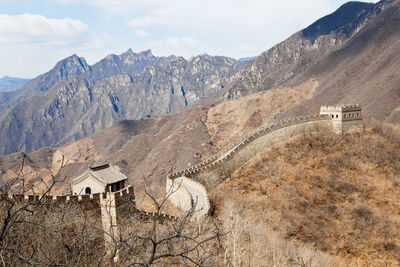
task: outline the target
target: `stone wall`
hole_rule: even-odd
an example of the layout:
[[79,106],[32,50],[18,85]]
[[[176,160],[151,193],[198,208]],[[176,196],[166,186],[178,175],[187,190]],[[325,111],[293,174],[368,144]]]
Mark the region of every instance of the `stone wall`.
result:
[[166,192],[169,196],[169,200],[183,211],[188,211],[194,207],[195,214],[199,217],[203,216],[207,214],[210,208],[210,204],[207,193],[206,188],[202,184],[195,181],[184,176],[173,179],[167,178],[167,187]]
[[[117,238],[119,234],[117,219],[118,214],[117,207],[122,204],[128,202],[135,206],[134,186],[128,186],[116,192],[98,193],[94,194],[80,195],[54,196],[50,195],[34,195],[0,194],[0,199],[8,198],[8,199],[23,203],[24,202],[28,202],[33,204],[58,205],[68,204],[75,205],[79,205],[80,208],[87,210],[99,209],[100,211],[102,224],[104,235],[105,246],[107,253],[111,253],[113,246],[113,238]],[[118,260],[118,252],[114,259],[116,263]]]
[[210,208],[210,204],[206,188],[205,189],[204,185],[186,177],[182,177],[183,183],[191,194],[192,198],[192,202],[195,206],[196,215],[198,216],[202,216],[207,214]]
[[192,207],[192,197],[184,183],[183,180],[173,179],[171,179],[167,177],[166,184],[166,195],[169,201],[175,205],[179,208],[184,211],[189,211]]
[[272,132],[279,129],[314,121],[327,121],[331,129],[332,127],[331,120],[328,115],[316,115],[312,116],[308,116],[283,121],[273,124],[266,125],[246,135],[225,148],[212,157],[204,161],[199,164],[181,171],[176,172],[169,175],[169,178],[174,179],[179,177],[184,176],[190,177],[197,173],[202,171],[207,170],[225,161],[231,157],[237,152],[250,143],[254,140],[259,138]]
[[311,116],[301,117],[289,120],[282,121],[275,124],[263,126],[240,139],[228,146],[212,157],[193,167],[171,174],[168,178],[175,179],[184,176],[201,183],[207,188],[211,188],[223,181],[223,178],[229,175],[231,170],[236,168],[245,162],[257,153],[263,148],[285,140],[301,133],[305,132],[323,130],[332,130],[332,121],[329,115],[315,115]]
[[279,122],[275,124],[265,125],[246,135],[223,149],[215,155],[199,164],[181,171],[170,174],[167,178],[167,192],[173,184],[180,185],[179,189],[170,196],[171,202],[185,210],[190,209],[190,204],[197,200],[196,207],[198,217],[207,214],[210,205],[206,188],[210,189],[215,187],[231,174],[231,172],[244,164],[262,149],[305,132],[309,132],[325,130],[334,130],[333,121],[330,115],[324,113],[323,115],[305,116]]

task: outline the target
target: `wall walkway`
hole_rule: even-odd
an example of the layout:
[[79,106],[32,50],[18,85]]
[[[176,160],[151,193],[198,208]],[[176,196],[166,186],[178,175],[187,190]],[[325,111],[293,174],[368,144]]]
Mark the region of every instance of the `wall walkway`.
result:
[[[231,144],[212,157],[190,168],[170,174],[167,178],[167,192],[173,181],[180,186],[176,196],[171,195],[172,203],[179,203],[180,207],[184,209],[192,205],[187,199],[187,191],[191,196],[191,203],[197,198],[198,202],[196,208],[201,209],[199,215],[205,215],[209,208],[209,202],[206,189],[211,189],[218,185],[236,169],[244,164],[251,158],[264,148],[288,139],[301,133],[324,130],[332,130],[332,118],[328,115],[316,115],[310,116],[300,117],[263,126]],[[178,196],[186,193],[186,198],[182,199]]]

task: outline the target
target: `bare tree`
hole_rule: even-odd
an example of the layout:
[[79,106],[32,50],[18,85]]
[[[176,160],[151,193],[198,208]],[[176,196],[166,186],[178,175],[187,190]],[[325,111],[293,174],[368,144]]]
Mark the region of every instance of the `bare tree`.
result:
[[64,182],[66,178],[61,176],[61,172],[65,165],[63,159],[60,169],[55,173],[50,172],[50,180],[46,182],[40,179],[45,188],[40,195],[36,193],[34,185],[26,185],[23,173],[26,160],[30,160],[26,154],[22,154],[21,168],[15,172],[15,178],[1,187],[0,204],[0,263],[4,266],[16,266],[23,265],[46,266],[50,265],[59,266],[70,266],[86,264],[91,264],[99,259],[99,251],[105,251],[101,234],[88,227],[90,220],[94,220],[93,216],[87,216],[88,212],[71,203],[59,203],[55,204],[50,193],[56,184]]
[[[56,174],[51,174],[51,179],[46,183],[42,181],[46,186],[46,191],[26,198],[27,193],[35,193],[35,188],[24,184],[23,169],[27,156],[23,155],[20,170],[16,171],[15,179],[1,188],[0,203],[0,263],[4,266],[26,265],[43,266],[60,266],[105,265],[114,266],[118,258],[118,263],[130,266],[144,266],[181,264],[187,266],[215,266],[221,248],[219,225],[211,218],[197,218],[194,208],[177,217],[164,214],[165,206],[175,189],[171,189],[164,197],[158,198],[148,189],[145,194],[154,203],[155,209],[151,214],[137,209],[134,200],[128,198],[122,200],[118,207],[118,231],[113,233],[103,228],[99,207],[95,205],[91,208],[77,201],[54,201],[49,194],[56,184],[66,181],[61,175],[64,163]],[[106,239],[111,239],[111,244],[105,243]]]
[[179,189],[171,189],[165,196],[157,200],[151,190],[146,190],[146,196],[151,200],[155,207],[155,212],[148,213],[138,210],[132,202],[130,212],[120,223],[121,229],[118,244],[121,262],[125,263],[129,266],[147,266],[163,264],[181,264],[187,266],[215,266],[217,258],[221,249],[220,238],[222,234],[216,221],[211,218],[200,218],[196,217],[195,202],[191,209],[183,214],[179,217],[172,217],[167,215],[163,212],[170,196]]

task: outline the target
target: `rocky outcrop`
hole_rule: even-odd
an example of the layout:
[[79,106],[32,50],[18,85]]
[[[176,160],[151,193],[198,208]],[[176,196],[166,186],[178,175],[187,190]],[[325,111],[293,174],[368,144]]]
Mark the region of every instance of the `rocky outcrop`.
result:
[[167,57],[157,57],[153,55],[151,50],[147,50],[139,53],[134,53],[130,48],[127,51],[119,55],[110,54],[103,59],[98,62],[91,67],[92,73],[92,80],[96,81],[119,74],[125,74],[123,73],[134,75],[143,72],[146,68],[171,60],[175,56]]

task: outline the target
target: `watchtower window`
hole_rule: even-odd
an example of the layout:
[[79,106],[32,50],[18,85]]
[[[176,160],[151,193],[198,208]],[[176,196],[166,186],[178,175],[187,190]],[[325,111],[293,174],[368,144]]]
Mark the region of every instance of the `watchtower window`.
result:
[[85,194],[91,194],[91,188],[90,187],[86,187],[85,192]]
[[332,116],[333,119],[334,117],[334,115],[330,115]]
[[336,115],[336,118],[338,118],[338,115]]

